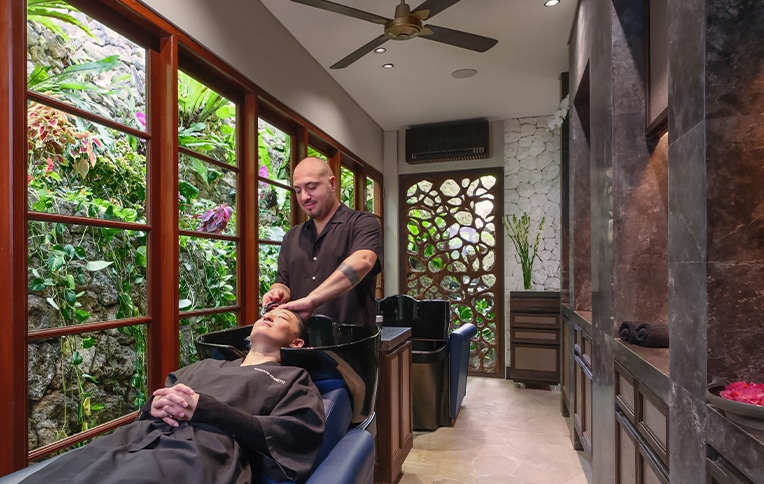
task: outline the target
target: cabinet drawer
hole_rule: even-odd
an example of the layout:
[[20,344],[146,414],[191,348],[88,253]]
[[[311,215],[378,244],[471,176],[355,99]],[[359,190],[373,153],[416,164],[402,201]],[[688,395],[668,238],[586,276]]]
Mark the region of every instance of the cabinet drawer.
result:
[[635,424],[636,408],[636,403],[637,397],[635,384],[633,376],[616,363],[615,369],[616,369],[615,387],[616,403],[632,423]]
[[546,345],[551,345],[556,347],[559,343],[559,332],[555,330],[540,330],[520,328],[511,328],[511,341],[515,343],[524,343]]
[[638,396],[637,429],[665,465],[668,465],[669,460],[668,449],[669,431],[668,412],[668,406],[647,388],[643,384],[637,387]]
[[536,328],[555,329],[559,328],[559,314],[537,314],[515,313],[511,315],[510,327]]
[[555,373],[559,372],[559,365],[558,348],[532,345],[523,345],[519,344],[514,346],[512,354],[513,363],[511,368],[518,370],[530,370]]

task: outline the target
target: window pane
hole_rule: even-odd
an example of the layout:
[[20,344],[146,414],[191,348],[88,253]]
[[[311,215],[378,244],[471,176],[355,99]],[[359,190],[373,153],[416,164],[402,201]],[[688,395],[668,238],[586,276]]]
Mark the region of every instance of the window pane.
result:
[[355,174],[343,166],[341,168],[341,182],[340,201],[350,208],[355,208],[354,191]]
[[182,72],[178,72],[178,101],[179,145],[231,165],[236,165],[236,105],[213,90]]
[[229,306],[236,304],[236,264],[237,258],[235,242],[194,237],[180,236],[180,311],[186,311]]
[[39,2],[28,2],[27,17],[27,85],[30,90],[50,96],[80,109],[140,130],[146,130],[145,101],[145,49],[134,43],[102,24],[90,18],[63,2]]
[[291,158],[291,139],[289,135],[259,118],[258,123],[258,152],[259,176],[266,179],[280,182],[286,185],[291,185],[291,180],[290,162]]
[[261,295],[267,292],[275,281],[278,267],[278,258],[281,246],[276,244],[267,244],[261,243],[259,246],[259,270],[260,292]]
[[125,415],[141,407],[146,399],[146,327],[140,325],[35,341],[28,344],[29,451]]
[[28,169],[28,203],[31,211],[96,218],[112,218],[130,222],[143,221],[145,214],[146,186],[146,170],[145,141],[68,114],[45,105],[32,102],[28,106],[28,127],[27,131],[29,152]]
[[308,148],[308,156],[318,158],[326,162],[328,162],[328,157],[324,154],[321,152],[310,146]]
[[290,227],[291,223],[291,191],[264,182],[260,182],[259,187],[259,221],[258,236],[260,239],[280,242]]
[[198,336],[212,332],[231,328],[237,325],[237,315],[233,312],[226,312],[214,314],[180,319],[180,351],[179,366],[184,367],[199,360],[194,342]]
[[236,201],[237,177],[235,173],[194,157],[179,154],[179,228],[183,230],[191,230],[230,235],[235,235],[237,226],[235,209]]
[[366,211],[377,214],[379,213],[376,209],[377,201],[375,197],[376,183],[370,178],[366,178]]
[[30,329],[35,329],[75,325],[87,322],[112,320],[146,315],[147,288],[145,279],[147,262],[146,236],[144,232],[58,223],[30,222],[28,226],[28,304],[29,308],[28,325]]

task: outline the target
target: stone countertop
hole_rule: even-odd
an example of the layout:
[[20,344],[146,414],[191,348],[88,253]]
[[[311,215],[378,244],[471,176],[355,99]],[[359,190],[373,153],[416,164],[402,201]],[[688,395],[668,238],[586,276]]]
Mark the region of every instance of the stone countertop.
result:
[[383,352],[388,352],[394,349],[411,337],[411,327],[383,327],[381,337],[381,348]]
[[615,360],[621,364],[668,405],[670,400],[671,383],[669,377],[669,348],[652,348],[626,343],[615,337]]

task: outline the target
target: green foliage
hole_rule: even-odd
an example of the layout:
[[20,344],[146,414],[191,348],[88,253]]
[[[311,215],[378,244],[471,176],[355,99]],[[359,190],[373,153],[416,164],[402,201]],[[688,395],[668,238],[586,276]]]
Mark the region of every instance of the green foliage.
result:
[[207,155],[230,164],[236,164],[236,131],[235,127],[236,115],[235,105],[202,83],[179,71],[178,102],[179,129],[178,138],[179,145]]
[[354,173],[343,166],[342,165],[340,175],[340,201],[351,208],[355,208],[355,204]]
[[537,254],[538,247],[543,229],[545,217],[542,217],[535,232],[535,237],[532,241],[531,222],[530,217],[527,213],[523,213],[519,219],[516,215],[505,215],[502,220],[508,235],[515,248],[515,256],[521,266],[524,289],[530,290],[532,282],[532,270],[535,259],[539,258]]
[[27,20],[44,26],[53,32],[68,40],[66,33],[63,30],[53,19],[73,25],[92,37],[89,27],[71,14],[76,11],[68,3],[63,0],[27,0]]

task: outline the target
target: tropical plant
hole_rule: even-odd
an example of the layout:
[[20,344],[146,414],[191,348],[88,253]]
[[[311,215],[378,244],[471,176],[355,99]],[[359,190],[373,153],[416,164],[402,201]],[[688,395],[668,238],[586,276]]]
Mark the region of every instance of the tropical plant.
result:
[[27,20],[44,26],[53,32],[60,35],[68,41],[68,37],[60,25],[52,19],[56,19],[62,22],[75,26],[87,34],[92,36],[90,29],[87,25],[71,14],[75,11],[65,0],[27,0]]
[[537,227],[535,234],[535,238],[532,239],[531,223],[530,216],[524,212],[519,218],[515,215],[505,215],[502,220],[508,235],[513,243],[515,250],[515,256],[521,267],[523,278],[523,286],[525,290],[531,289],[533,264],[535,260],[539,257],[537,253],[543,227],[546,217],[542,217]]

